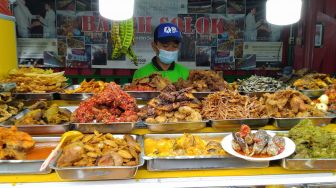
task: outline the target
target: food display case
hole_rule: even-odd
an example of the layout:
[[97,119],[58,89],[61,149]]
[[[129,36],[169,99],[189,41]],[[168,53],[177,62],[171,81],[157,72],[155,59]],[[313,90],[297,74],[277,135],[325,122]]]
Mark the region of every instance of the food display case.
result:
[[[17,182],[21,182],[20,186],[35,186],[37,182],[45,182],[41,185],[47,186],[51,183],[59,182],[55,185],[64,186],[79,186],[84,187],[94,184],[98,186],[104,183],[119,185],[123,184],[134,187],[145,185],[149,183],[158,186],[173,186],[181,187],[184,185],[191,184],[195,181],[201,181],[200,187],[219,185],[228,185],[233,183],[236,185],[264,185],[277,183],[282,184],[285,182],[292,185],[307,184],[318,182],[335,182],[333,173],[335,169],[329,162],[333,163],[333,160],[304,160],[287,158],[275,163],[249,163],[244,160],[229,156],[222,158],[218,157],[186,158],[153,158],[144,156],[145,162],[133,169],[128,169],[124,168],[118,169],[110,168],[102,168],[100,173],[95,168],[93,171],[89,169],[74,169],[64,170],[53,167],[53,162],[51,167],[57,171],[57,173],[49,169],[43,173],[48,173],[42,177],[38,175],[32,176],[30,171],[24,176],[25,172],[16,172],[18,165],[24,170],[34,164],[27,162],[19,165],[16,161],[9,163],[2,163],[3,168],[9,168],[16,173],[22,174],[17,176],[2,173],[0,181],[4,183]],[[156,138],[167,136],[176,136],[176,134],[150,134],[152,130],[145,128],[134,128],[133,130],[125,132],[141,135],[145,138],[155,137]],[[209,126],[190,134],[200,134],[207,137],[220,135],[223,136],[229,134],[229,129],[223,133],[215,133],[223,129],[216,129]],[[135,180],[123,180],[122,182],[111,179],[129,178],[134,176]],[[79,179],[84,179],[79,182],[70,182],[70,180]],[[37,169],[41,162],[37,161],[34,168]],[[90,179],[91,181],[87,183],[81,182],[85,179]],[[28,165],[23,169],[22,164]],[[85,126],[81,125],[83,129],[85,133]],[[93,130],[89,132],[95,131],[93,124]],[[110,132],[108,130],[102,132]],[[119,126],[124,126],[120,123]],[[178,177],[180,179],[173,179]]]
[[[296,118],[297,122],[292,125],[285,126],[286,123],[271,125],[275,118],[242,118],[222,120],[204,120],[197,122],[167,122],[163,123],[135,122],[100,122],[98,113],[97,119],[92,122],[71,122],[64,124],[26,125],[18,126],[18,131],[23,131],[40,137],[34,137],[37,145],[44,142],[53,141],[54,145],[58,142],[62,133],[72,130],[79,131],[83,134],[93,134],[99,137],[99,134],[110,134],[114,136],[121,134],[131,134],[141,143],[141,152],[138,165],[134,166],[128,166],[68,167],[64,168],[57,165],[61,152],[53,158],[48,168],[43,171],[37,170],[44,160],[0,160],[0,182],[7,183],[18,182],[20,186],[31,186],[38,182],[48,186],[51,182],[61,186],[72,186],[76,185],[85,187],[93,184],[99,186],[105,183],[117,185],[125,185],[135,187],[144,185],[149,183],[156,186],[172,186],[181,187],[189,183],[201,181],[199,187],[219,185],[264,185],[275,184],[298,185],[309,185],[316,182],[325,183],[331,183],[335,181],[333,159],[323,159],[299,158],[291,156],[279,160],[258,162],[248,161],[226,153],[222,156],[210,155],[188,156],[183,155],[170,157],[151,156],[146,153],[146,139],[153,139],[164,148],[168,146],[161,143],[160,139],[176,139],[184,135],[191,135],[204,140],[216,138],[219,142],[239,129],[242,124],[248,124],[253,130],[262,129],[271,129],[278,135],[289,135],[289,130],[302,120],[309,121],[316,125],[315,118]],[[55,104],[73,113],[77,113],[80,105],[82,109],[86,109],[83,101],[92,101],[91,97],[99,94],[92,94],[85,99],[80,97],[76,101],[70,100],[48,100],[49,108]],[[29,112],[27,108],[1,125],[8,128]],[[330,118],[325,122],[326,130],[333,130],[333,125],[334,116],[329,113]],[[192,142],[179,140],[175,140],[175,146],[184,142],[190,144],[199,142],[191,138]],[[138,104],[138,108],[143,108],[147,105],[142,102]],[[46,103],[32,105],[43,109],[41,105]],[[115,95],[110,95],[114,100],[118,100]],[[63,131],[55,131],[61,127]],[[117,85],[111,84],[116,89]],[[39,174],[44,174],[43,179]],[[49,109],[44,109],[46,113]],[[16,174],[15,178],[12,174]]]

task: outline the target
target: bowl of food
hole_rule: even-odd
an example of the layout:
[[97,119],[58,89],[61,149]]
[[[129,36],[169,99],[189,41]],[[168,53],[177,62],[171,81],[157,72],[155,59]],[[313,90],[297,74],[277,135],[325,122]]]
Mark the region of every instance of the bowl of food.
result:
[[275,133],[264,131],[266,130],[251,131],[250,127],[246,125],[242,125],[239,132],[234,132],[223,139],[221,143],[222,146],[225,151],[234,156],[250,161],[265,161],[278,160],[290,156],[295,150],[295,144],[292,140],[288,138],[275,135]]

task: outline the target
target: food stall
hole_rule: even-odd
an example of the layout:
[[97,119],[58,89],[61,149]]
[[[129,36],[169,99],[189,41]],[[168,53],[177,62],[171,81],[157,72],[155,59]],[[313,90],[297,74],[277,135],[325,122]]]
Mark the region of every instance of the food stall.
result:
[[[72,167],[65,171],[67,163],[60,164],[54,160],[44,171],[38,171],[44,160],[32,160],[10,161],[2,160],[0,167],[2,183],[16,183],[16,186],[45,186],[57,182],[56,186],[102,186],[106,183],[121,186],[195,186],[192,181],[200,181],[199,186],[238,185],[242,186],[251,185],[287,184],[296,185],[301,184],[330,183],[334,182],[334,164],[333,159],[308,159],[311,154],[303,152],[303,156],[293,159],[289,157],[273,161],[249,161],[232,156],[222,149],[220,144],[225,137],[231,136],[231,132],[239,131],[241,124],[246,124],[255,130],[261,128],[280,135],[285,135],[296,142],[304,137],[315,136],[318,141],[322,137],[333,139],[329,132],[335,130],[335,124],[330,124],[335,116],[320,115],[323,112],[306,102],[304,104],[306,108],[304,113],[311,113],[309,118],[291,117],[283,117],[287,112],[279,110],[282,117],[276,118],[276,114],[266,114],[262,111],[247,112],[260,108],[263,104],[253,101],[257,98],[231,90],[225,92],[209,92],[201,104],[198,99],[184,91],[174,92],[178,95],[185,97],[185,105],[174,111],[174,115],[186,116],[184,121],[176,122],[163,121],[157,116],[149,116],[147,112],[153,109],[163,108],[166,106],[148,106],[142,107],[138,113],[142,122],[138,121],[137,114],[132,112],[139,106],[143,106],[143,101],[139,103],[130,95],[139,95],[140,91],[133,91],[129,94],[114,83],[92,82],[88,86],[86,81],[79,86],[71,86],[65,90],[59,90],[59,94],[53,92],[51,101],[48,93],[24,93],[26,100],[36,100],[36,95],[47,100],[39,101],[6,121],[1,125],[8,131],[22,131],[36,142],[32,153],[26,153],[27,157],[38,151],[41,158],[46,158],[51,151],[59,142],[61,135],[71,130],[76,130],[89,135],[80,138],[75,143],[97,138],[106,138],[121,139],[124,133],[134,136],[133,144],[139,144],[134,146],[136,154],[132,155],[126,149],[116,150],[126,157],[131,167]],[[101,106],[111,98],[115,101],[121,98],[127,101],[127,117],[121,114],[118,119],[110,120],[108,113],[101,117],[95,115],[99,120],[92,121],[90,115],[92,102],[97,101]],[[213,102],[219,98],[225,100],[230,101],[237,98],[245,103],[253,105],[241,116],[232,114],[222,115],[229,109],[242,107],[234,102],[226,104],[213,111]],[[261,101],[272,108],[272,100],[277,99],[284,95],[294,98],[298,96],[307,100],[311,99],[296,90],[281,90],[274,93],[267,93]],[[55,78],[55,73],[45,72],[42,78],[39,72],[34,74],[34,79],[38,79],[40,83],[50,78],[45,75],[50,74]],[[166,100],[164,92],[144,103],[153,104],[158,100]],[[176,150],[169,147],[172,142],[182,144],[181,148]],[[198,119],[196,110],[202,103],[202,117]],[[80,96],[77,100],[61,100],[60,93],[70,99]],[[323,150],[317,146],[316,155],[324,155]],[[177,101],[165,101],[167,107]],[[73,120],[70,124],[68,114],[72,112]],[[10,72],[17,75],[10,79],[17,79],[20,72]],[[111,140],[103,140],[102,143],[111,144]],[[37,118],[42,111],[40,119],[29,119],[33,116]],[[10,129],[11,124],[18,127],[14,130]],[[15,93],[24,88],[17,86]],[[87,145],[89,150],[91,146],[94,152],[95,145]],[[327,125],[324,129],[314,125]],[[56,76],[60,83],[64,78]],[[95,158],[96,153],[87,151]],[[18,69],[17,71],[29,71],[29,69]],[[82,93],[81,89],[86,89],[86,93]],[[205,153],[198,153],[203,148]],[[62,151],[67,152],[65,145]],[[329,151],[325,155],[333,155]],[[91,87],[96,84],[101,87]],[[131,179],[129,180],[114,180],[116,179]],[[186,148],[182,152],[184,143]],[[29,79],[20,77],[20,80]],[[288,148],[291,144],[285,143]],[[33,184],[42,182],[46,184]],[[226,146],[231,146],[229,141]],[[47,113],[53,113],[50,117]],[[189,153],[185,157],[184,152]],[[140,157],[135,160],[134,156]],[[21,93],[16,96],[24,95]],[[270,118],[265,116],[274,116]]]
[[[1,62],[0,81],[1,114],[0,119],[0,187],[101,187],[109,185],[117,187],[212,187],[234,186],[241,187],[255,186],[278,187],[334,187],[336,180],[336,142],[335,133],[336,79],[328,74],[296,71],[292,79],[279,79],[279,77],[253,76],[230,83],[224,80],[223,76],[212,70],[191,70],[188,79],[173,83],[159,74],[154,74],[123,84],[116,81],[87,79],[76,84],[67,76],[68,70],[18,66],[14,21],[14,17],[0,15],[0,35],[2,55],[5,63]],[[127,48],[131,61],[138,59],[131,50],[132,45],[128,44]],[[118,27],[125,29],[132,21],[118,23]],[[239,4],[231,3],[228,10],[239,9]],[[193,9],[199,9],[197,1],[193,1]],[[80,46],[81,41],[76,39],[75,44]],[[119,38],[114,34],[113,39]]]

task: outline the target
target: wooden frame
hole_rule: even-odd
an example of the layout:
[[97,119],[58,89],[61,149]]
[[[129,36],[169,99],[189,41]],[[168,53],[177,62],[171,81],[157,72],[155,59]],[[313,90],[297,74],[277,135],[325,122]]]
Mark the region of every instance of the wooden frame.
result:
[[314,42],[314,46],[317,48],[321,48],[323,44],[324,28],[323,24],[321,23],[317,23],[316,26]]

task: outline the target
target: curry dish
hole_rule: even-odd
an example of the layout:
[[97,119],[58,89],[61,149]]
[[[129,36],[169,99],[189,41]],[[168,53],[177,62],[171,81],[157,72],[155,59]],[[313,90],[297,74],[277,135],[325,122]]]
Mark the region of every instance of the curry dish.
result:
[[109,133],[105,134],[100,133],[96,132],[93,134],[82,135],[74,138],[70,141],[65,144],[61,155],[57,162],[57,167],[70,167],[75,166],[79,167],[88,166],[135,166],[139,164],[139,157],[141,150],[140,146],[131,135],[126,135],[122,138],[116,137]]
[[18,129],[14,126],[10,128],[6,128],[0,127],[0,160],[22,160],[26,158],[26,152],[33,148],[35,144],[35,142],[31,136],[27,133],[16,130]]
[[65,123],[70,121],[71,113],[68,109],[60,108],[57,104],[53,104],[49,106],[45,101],[40,101],[29,107],[30,111],[22,117],[16,120],[14,123],[16,126],[25,125],[42,125],[51,124],[55,125]]
[[284,151],[286,146],[285,141],[286,140],[282,137],[277,135],[273,136],[269,135],[265,130],[260,129],[254,133],[252,133],[250,127],[247,125],[242,125],[239,132],[233,132],[232,134],[233,138],[232,143],[232,148],[237,152],[243,155],[252,157],[257,158],[263,158],[270,157],[278,155]]
[[145,155],[153,157],[164,157],[185,156],[222,156],[226,154],[221,146],[220,142],[223,138],[201,138],[200,136],[188,134],[183,134],[185,135],[175,138],[164,138],[160,139],[146,138],[144,142],[145,144]]
[[52,151],[54,149],[55,149],[58,143],[59,142],[36,142],[34,147],[26,152],[26,155],[25,160],[45,160],[49,155]]
[[107,84],[108,83],[106,83],[102,81],[96,81],[93,79],[88,82],[85,80],[82,82],[81,82],[79,87],[73,90],[65,90],[66,95],[67,94],[82,93],[97,93],[103,91]]
[[296,80],[293,84],[297,89],[304,90],[314,90],[323,89],[327,89],[328,87],[335,79],[331,78],[330,76],[326,74],[316,73],[312,73],[306,75],[301,78]]
[[289,131],[289,137],[294,141],[296,145],[296,149],[295,153],[294,158],[336,158],[336,144],[335,127],[329,126],[325,128],[318,127],[320,126],[315,126],[311,120],[303,120]]

